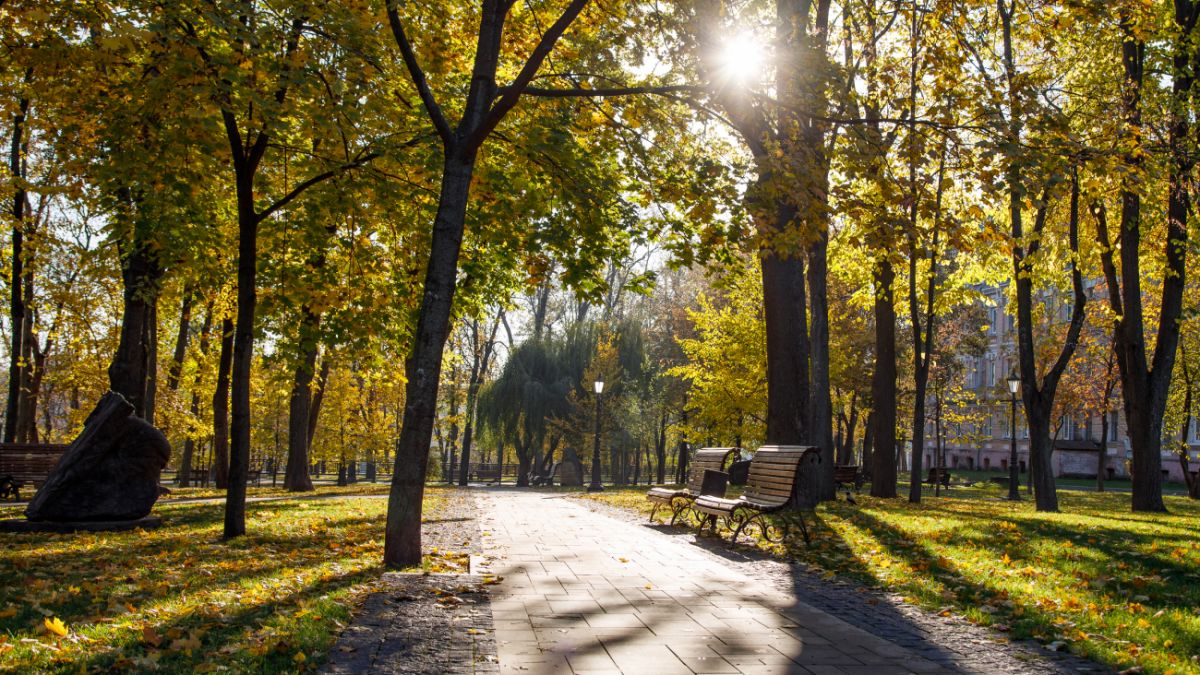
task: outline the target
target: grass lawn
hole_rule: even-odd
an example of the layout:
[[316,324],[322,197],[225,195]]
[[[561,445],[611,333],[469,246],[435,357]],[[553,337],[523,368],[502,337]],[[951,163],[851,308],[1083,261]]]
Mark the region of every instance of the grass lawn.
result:
[[[803,561],[835,574],[903,594],[909,601],[937,612],[960,614],[976,624],[990,625],[1017,638],[1035,638],[1121,669],[1139,665],[1147,673],[1200,673],[1200,503],[1168,496],[1169,514],[1131,514],[1128,494],[1060,491],[1061,513],[1038,514],[1029,499],[1015,505],[1002,499],[1007,490],[994,485],[971,488],[956,487],[936,500],[929,491],[922,505],[857,495],[858,507],[842,501],[819,506],[813,545],[807,549],[798,534],[786,548],[759,541],[757,545],[775,555]],[[648,514],[651,509],[642,489],[616,489],[584,496]]]
[[[0,672],[106,672],[117,669],[136,672],[294,672],[314,669],[349,618],[352,605],[380,576],[386,499],[347,496],[333,499],[281,499],[247,504],[249,535],[228,543],[221,542],[223,503],[161,502],[154,509],[165,521],[159,530],[110,533],[0,535]],[[437,571],[465,568],[465,556],[444,552],[427,560],[426,567]],[[436,518],[445,500],[443,487],[426,490],[425,518]],[[17,516],[18,507],[1,507],[0,519]],[[346,492],[347,488],[323,488],[322,492]]]

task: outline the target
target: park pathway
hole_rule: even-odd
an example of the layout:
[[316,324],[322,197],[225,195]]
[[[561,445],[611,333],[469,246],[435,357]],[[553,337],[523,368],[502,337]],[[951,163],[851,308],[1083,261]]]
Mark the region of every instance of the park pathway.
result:
[[503,578],[489,589],[501,673],[616,673],[666,675],[701,673],[765,673],[860,674],[976,672],[982,673],[1073,672],[1082,668],[1046,662],[1031,662],[1026,653],[1006,653],[1006,647],[981,648],[961,643],[953,650],[923,629],[880,631],[893,639],[877,636],[799,600],[794,590],[804,587],[746,575],[734,562],[695,544],[692,536],[638,524],[587,508],[584,504],[561,494],[502,490],[474,490],[483,531],[483,571]]

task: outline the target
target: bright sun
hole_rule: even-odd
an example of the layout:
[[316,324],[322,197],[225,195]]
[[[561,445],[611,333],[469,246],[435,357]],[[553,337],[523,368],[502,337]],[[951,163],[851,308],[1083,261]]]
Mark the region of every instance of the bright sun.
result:
[[765,44],[760,38],[748,32],[743,32],[729,37],[725,40],[720,59],[720,66],[722,76],[732,82],[744,85],[757,83],[761,76],[766,57]]

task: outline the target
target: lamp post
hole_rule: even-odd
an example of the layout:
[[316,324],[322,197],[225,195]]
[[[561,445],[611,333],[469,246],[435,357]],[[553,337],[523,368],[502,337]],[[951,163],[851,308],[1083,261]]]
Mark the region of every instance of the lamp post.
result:
[[1016,433],[1016,395],[1020,385],[1020,380],[1014,369],[1006,380],[1011,396],[1011,405],[1010,428],[1011,450],[1009,467],[1010,475],[1009,493],[1007,499],[1013,501],[1020,501],[1018,482],[1019,478]]
[[594,442],[591,472],[591,482],[586,492],[596,492],[603,491],[603,487],[601,483],[600,464],[600,458],[601,398],[604,386],[604,382],[600,380],[594,381],[594,390],[596,398]]

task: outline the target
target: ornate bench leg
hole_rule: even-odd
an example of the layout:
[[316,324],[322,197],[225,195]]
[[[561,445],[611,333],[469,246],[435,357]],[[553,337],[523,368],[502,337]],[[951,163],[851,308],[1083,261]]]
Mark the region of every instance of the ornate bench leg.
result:
[[797,517],[801,532],[807,547],[811,545],[811,536],[806,523],[803,510],[797,510]]
[[654,519],[657,511],[662,504],[661,502],[655,502],[651,512],[649,516],[649,520],[652,524],[656,521]]
[[682,513],[686,510],[688,505],[686,500],[674,500],[672,503],[672,509],[673,511],[670,525],[674,526]]

